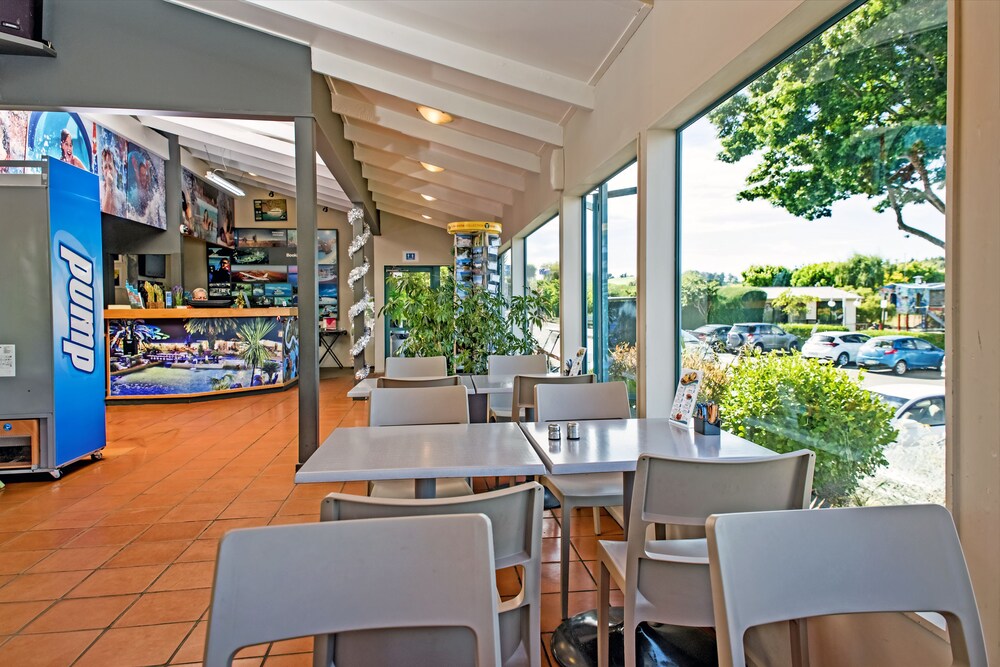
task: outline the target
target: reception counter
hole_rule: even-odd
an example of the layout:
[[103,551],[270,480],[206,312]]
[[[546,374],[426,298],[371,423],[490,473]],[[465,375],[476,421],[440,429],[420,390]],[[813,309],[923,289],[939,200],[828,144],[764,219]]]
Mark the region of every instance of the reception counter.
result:
[[105,309],[107,356],[107,400],[166,399],[210,397],[287,387],[298,379],[298,320],[296,308],[233,309],[229,308],[182,308],[178,309]]

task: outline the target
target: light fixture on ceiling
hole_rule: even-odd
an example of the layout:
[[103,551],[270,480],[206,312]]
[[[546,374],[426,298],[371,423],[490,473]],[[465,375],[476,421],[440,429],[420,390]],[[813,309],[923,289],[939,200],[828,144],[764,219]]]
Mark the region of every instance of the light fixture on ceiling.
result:
[[326,213],[330,210],[329,209],[327,206],[324,206],[322,209],[323,212]]
[[275,195],[273,191],[269,191],[268,193],[268,197],[272,197],[272,199]]
[[244,197],[246,193],[240,188],[218,174],[216,170],[209,170],[204,173],[206,179],[225,191],[237,197]]
[[432,173],[439,173],[444,171],[444,168],[431,164],[421,161],[420,163],[423,168],[428,171]]
[[421,217],[427,220],[431,220],[432,218],[430,215],[422,214],[421,213]]
[[427,201],[432,202],[432,201],[436,201],[437,198],[430,195],[425,194],[421,193],[420,196]]
[[445,112],[428,106],[418,105],[416,108],[423,118],[431,123],[438,125],[446,124],[451,122],[455,119],[451,115]]
[[252,177],[256,177],[258,176],[256,173],[252,172],[247,172],[248,175]]

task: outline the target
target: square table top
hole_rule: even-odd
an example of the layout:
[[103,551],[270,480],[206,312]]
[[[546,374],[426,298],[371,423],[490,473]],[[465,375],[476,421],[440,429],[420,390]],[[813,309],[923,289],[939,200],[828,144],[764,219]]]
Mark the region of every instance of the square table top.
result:
[[548,440],[548,422],[521,423],[520,426],[544,462],[550,474],[634,471],[640,454],[647,453],[664,456],[703,459],[774,456],[774,452],[724,430],[720,436],[707,436],[696,433],[687,427],[664,418],[652,419],[604,420],[578,420],[580,439],[568,440],[566,422],[557,422],[561,427],[561,440]]
[[[508,394],[512,393],[515,375],[472,375],[471,378],[477,394],[507,393]],[[531,377],[561,377],[558,373],[520,373],[516,375]]]
[[[347,398],[358,399],[368,399],[372,389],[376,388],[377,384],[377,378],[369,377],[361,381],[349,390],[347,394]],[[470,375],[460,376],[460,383],[466,387],[467,393],[471,394],[475,393],[473,382]],[[420,377],[400,378],[403,379],[422,380],[431,378],[432,377]]]
[[336,429],[301,467],[294,479],[295,483],[376,480],[525,475],[542,475],[547,471],[536,452],[517,425],[512,423],[490,424],[458,424],[341,428]]

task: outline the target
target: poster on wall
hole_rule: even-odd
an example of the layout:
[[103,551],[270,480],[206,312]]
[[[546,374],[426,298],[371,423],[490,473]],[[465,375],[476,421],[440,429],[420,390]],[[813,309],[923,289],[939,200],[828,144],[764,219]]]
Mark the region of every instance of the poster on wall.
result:
[[337,264],[337,230],[323,229],[317,231],[317,262],[320,264]]
[[[0,160],[24,160],[27,141],[28,120],[30,112],[24,111],[0,111]],[[0,173],[21,173],[20,168],[13,168],[1,167]]]
[[[182,174],[181,229],[183,234],[209,242],[231,247],[235,241],[234,214],[234,203],[232,198],[207,182],[199,178],[191,171],[184,169]],[[223,227],[220,232],[220,220]]]
[[164,176],[164,160],[152,154],[144,148],[127,141],[126,213],[124,217],[159,229],[166,229],[165,187]]
[[254,218],[255,222],[271,221],[287,221],[287,203],[286,199],[254,199]]
[[232,295],[232,250],[228,248],[209,246],[208,251],[208,293],[210,299],[227,298]]
[[240,228],[235,230],[235,246],[238,248],[257,248],[280,247],[287,245],[286,229],[278,229]]
[[124,138],[100,126],[96,126],[97,146],[97,172],[100,178],[100,195],[102,212],[120,217],[126,217],[126,185],[127,173],[126,164],[128,157],[128,143]]
[[288,282],[288,271],[289,267],[277,265],[259,265],[245,266],[237,265],[232,267],[233,279],[238,281],[256,283],[283,282]]
[[42,111],[30,113],[27,127],[25,160],[40,160],[51,157],[89,172],[93,171],[92,164],[94,152],[92,140],[87,131],[87,124],[75,113]]

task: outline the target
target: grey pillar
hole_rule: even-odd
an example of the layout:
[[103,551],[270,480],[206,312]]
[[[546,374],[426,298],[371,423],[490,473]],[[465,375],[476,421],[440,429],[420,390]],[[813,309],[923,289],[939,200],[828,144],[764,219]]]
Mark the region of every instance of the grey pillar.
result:
[[299,349],[299,410],[298,461],[301,466],[319,446],[319,413],[318,310],[317,258],[314,248],[317,235],[316,195],[317,189],[315,134],[315,126],[312,117],[295,117],[295,142],[298,251],[297,255],[298,275]]
[[165,164],[166,218],[168,232],[178,239],[179,246],[171,253],[165,289],[169,290],[171,286],[183,284],[183,239],[180,234],[182,179],[181,150],[178,136],[170,133],[161,133],[168,139],[169,159]]

